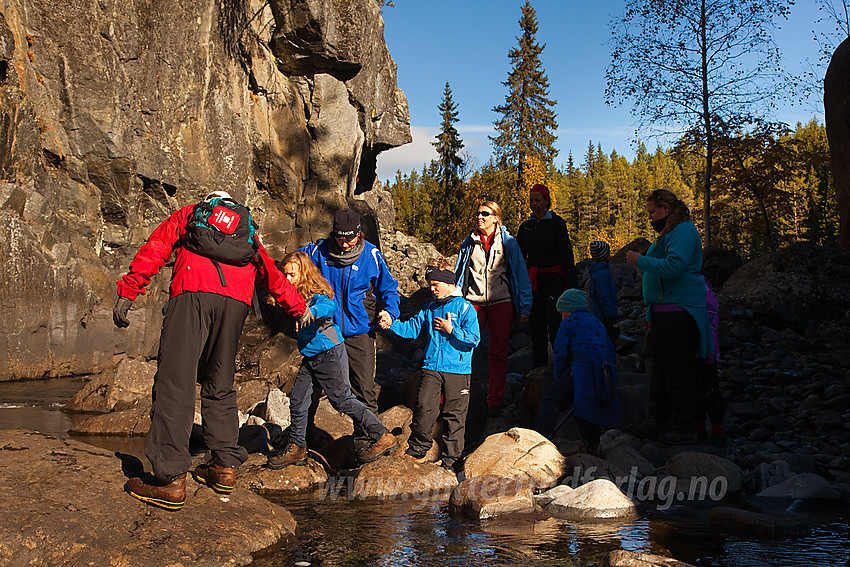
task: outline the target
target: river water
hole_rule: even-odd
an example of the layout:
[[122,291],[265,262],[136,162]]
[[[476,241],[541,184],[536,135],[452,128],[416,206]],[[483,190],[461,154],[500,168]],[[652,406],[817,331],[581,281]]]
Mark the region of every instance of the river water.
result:
[[[706,510],[671,509],[663,515],[654,514],[626,523],[593,523],[573,524],[550,519],[536,522],[472,521],[450,517],[445,503],[424,503],[405,501],[365,501],[326,497],[317,491],[269,498],[290,510],[298,522],[297,538],[256,559],[259,567],[323,566],[330,567],[415,567],[484,565],[494,567],[591,566],[609,551],[623,549],[667,555],[698,566],[747,567],[850,566],[850,513],[832,510],[798,516],[812,530],[804,537],[780,539],[748,539],[709,528]],[[53,380],[0,383],[0,429],[32,429],[59,437],[68,437],[68,429],[80,417],[60,411],[66,401],[80,388],[84,382],[58,378]],[[79,437],[80,441],[142,457],[142,439],[98,437]]]

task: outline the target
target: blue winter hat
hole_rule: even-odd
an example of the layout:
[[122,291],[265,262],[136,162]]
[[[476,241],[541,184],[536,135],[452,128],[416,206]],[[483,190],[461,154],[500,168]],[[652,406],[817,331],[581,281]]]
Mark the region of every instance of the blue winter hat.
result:
[[557,311],[562,313],[567,312],[571,312],[581,308],[587,308],[587,297],[584,291],[577,289],[568,289],[558,299],[556,306]]

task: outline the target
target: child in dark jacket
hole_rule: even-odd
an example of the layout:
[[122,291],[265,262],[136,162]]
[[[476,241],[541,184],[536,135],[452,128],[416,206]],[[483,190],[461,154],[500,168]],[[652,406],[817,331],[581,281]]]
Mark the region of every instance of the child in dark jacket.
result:
[[592,241],[589,245],[591,256],[593,263],[588,267],[590,275],[588,294],[588,305],[590,313],[602,322],[613,344],[619,337],[619,328],[617,324],[618,309],[617,296],[617,289],[611,273],[609,264],[610,254],[610,247],[605,241]]
[[545,436],[552,436],[556,431],[558,415],[570,406],[583,439],[592,453],[598,451],[601,427],[620,420],[620,405],[616,381],[615,351],[602,323],[588,312],[586,293],[575,288],[564,292],[558,300],[556,309],[563,315],[554,346],[554,378],[550,389],[543,397],[535,429]]
[[[391,321],[389,317],[380,319],[380,326],[403,338],[416,338],[423,329],[427,330],[428,339],[422,373],[412,421],[407,456],[422,463],[432,445],[431,431],[438,416],[443,420],[442,440],[444,447],[441,466],[452,471],[463,453],[466,415],[468,410],[472,352],[480,340],[479,324],[475,309],[461,294],[454,284],[455,276],[450,263],[441,258],[427,268],[425,276],[434,298],[407,322]],[[443,399],[443,408],[440,412],[441,395]]]
[[291,420],[289,442],[283,451],[273,453],[268,459],[268,467],[278,469],[294,464],[305,464],[307,459],[306,434],[314,380],[322,387],[334,409],[346,414],[369,434],[372,445],[357,455],[362,462],[370,462],[393,451],[398,445],[397,441],[374,413],[354,396],[351,390],[348,375],[348,360],[340,329],[333,321],[335,306],[332,289],[307,255],[300,250],[285,256],[283,260],[284,274],[306,300],[308,309],[296,324],[298,347],[303,357],[291,394]]

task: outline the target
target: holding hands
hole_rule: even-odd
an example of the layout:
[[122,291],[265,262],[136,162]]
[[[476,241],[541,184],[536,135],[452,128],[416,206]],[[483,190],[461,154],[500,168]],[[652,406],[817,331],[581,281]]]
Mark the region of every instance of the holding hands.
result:
[[378,323],[381,329],[386,330],[391,326],[392,321],[392,317],[386,310],[382,310],[379,315]]

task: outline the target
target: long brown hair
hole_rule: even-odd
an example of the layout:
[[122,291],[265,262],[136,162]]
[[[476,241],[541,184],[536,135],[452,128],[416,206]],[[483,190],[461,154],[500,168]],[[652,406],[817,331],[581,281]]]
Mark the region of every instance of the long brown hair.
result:
[[293,264],[298,267],[299,275],[299,279],[295,286],[296,290],[308,301],[315,294],[322,294],[327,296],[332,300],[334,296],[334,290],[305,252],[299,250],[285,255],[281,263],[284,269],[287,264]]
[[647,202],[651,201],[657,205],[669,205],[670,211],[665,226],[659,234],[658,238],[660,238],[669,232],[679,224],[690,220],[690,211],[685,203],[679,199],[673,192],[667,189],[656,189],[650,193],[647,198]]

